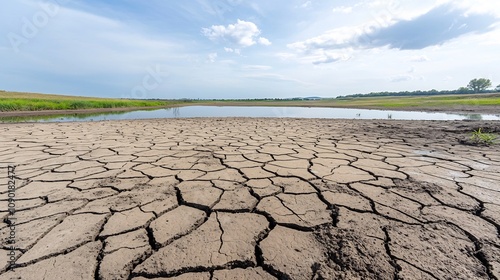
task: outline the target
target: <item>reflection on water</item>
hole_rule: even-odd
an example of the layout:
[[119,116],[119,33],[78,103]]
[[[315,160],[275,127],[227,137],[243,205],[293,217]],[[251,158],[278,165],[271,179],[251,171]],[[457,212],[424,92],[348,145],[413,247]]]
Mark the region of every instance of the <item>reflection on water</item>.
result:
[[469,120],[482,120],[483,118],[484,117],[480,114],[465,114],[467,115],[462,115],[464,116]]
[[94,117],[99,120],[104,119],[109,115],[118,115],[126,113],[124,112],[103,112],[99,113],[90,113],[68,114],[41,115],[37,116],[20,116],[0,117],[0,122],[48,122],[67,121],[93,121]]
[[500,120],[500,115],[470,114],[457,114],[402,111],[373,110],[361,109],[331,108],[280,107],[241,107],[229,106],[225,107],[217,106],[188,106],[186,107],[181,107],[122,112],[117,112],[59,115],[35,116],[4,117],[0,118],[0,122],[60,122],[83,121],[124,120],[161,118],[215,117],[263,117],[292,118],[320,118],[343,119],[382,119],[405,120]]
[[[40,115],[28,116],[18,116],[0,117],[0,122],[8,123],[25,122],[60,122],[83,121],[93,121],[112,120],[121,119],[122,117],[136,111],[116,111],[114,112],[85,113],[61,114]],[[158,111],[158,109],[144,109],[143,112],[149,112]],[[179,108],[166,108],[160,110],[174,110]]]
[[[172,112],[175,118],[176,116],[176,118],[180,117],[180,112],[179,107],[174,107],[176,108],[171,108]],[[167,110],[169,110],[168,108]]]

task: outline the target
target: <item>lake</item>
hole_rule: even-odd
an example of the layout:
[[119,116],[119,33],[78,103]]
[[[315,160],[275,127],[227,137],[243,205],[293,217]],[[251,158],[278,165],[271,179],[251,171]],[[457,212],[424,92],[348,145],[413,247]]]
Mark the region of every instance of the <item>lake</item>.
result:
[[188,106],[180,107],[151,110],[144,110],[124,112],[116,112],[85,114],[57,115],[16,117],[4,117],[0,118],[0,122],[61,122],[84,121],[123,120],[167,118],[221,117],[244,117],[267,118],[319,118],[342,119],[383,119],[406,120],[500,120],[500,115],[474,114],[432,113],[424,112],[402,111],[378,110],[335,108],[278,107],[261,107],[213,106]]

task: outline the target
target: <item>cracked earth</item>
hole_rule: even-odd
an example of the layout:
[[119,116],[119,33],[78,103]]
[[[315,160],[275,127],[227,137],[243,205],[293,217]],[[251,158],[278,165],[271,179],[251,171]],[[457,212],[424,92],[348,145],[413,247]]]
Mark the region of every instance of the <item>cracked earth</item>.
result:
[[[498,145],[483,147],[462,144],[472,130],[481,126],[499,132],[500,124],[496,122],[385,121],[288,119],[193,119],[44,124],[0,124],[0,212],[3,222],[0,226],[0,279],[333,279],[500,279],[500,150]],[[7,262],[9,225],[7,207],[7,163],[16,165],[16,224],[17,268],[9,270]]]

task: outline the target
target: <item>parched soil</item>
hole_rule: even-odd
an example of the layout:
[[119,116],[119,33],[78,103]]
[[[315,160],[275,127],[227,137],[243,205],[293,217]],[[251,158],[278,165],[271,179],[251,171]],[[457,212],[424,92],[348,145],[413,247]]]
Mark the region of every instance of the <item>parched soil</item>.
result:
[[[477,146],[468,141],[471,132],[481,127],[486,132],[500,133],[500,122],[390,121],[303,119],[204,118],[41,124],[0,124],[0,243],[0,279],[371,279],[500,279],[500,145]],[[15,167],[15,207],[9,209],[8,166]],[[14,251],[16,267],[9,266],[8,257]]]

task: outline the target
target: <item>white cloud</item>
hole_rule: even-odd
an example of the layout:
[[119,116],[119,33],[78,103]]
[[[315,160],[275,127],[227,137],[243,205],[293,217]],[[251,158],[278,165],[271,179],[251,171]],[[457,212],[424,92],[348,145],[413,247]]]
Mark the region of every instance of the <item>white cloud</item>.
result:
[[420,75],[417,75],[417,71],[415,67],[413,66],[403,74],[397,75],[390,77],[390,82],[395,83],[413,81],[424,80],[424,77]]
[[301,5],[301,8],[307,8],[311,6],[312,4],[312,2],[311,1],[307,1]]
[[352,13],[353,9],[353,7],[349,6],[345,7],[347,6],[339,6],[341,7],[337,7],[333,9],[334,14],[335,13],[339,13],[348,14]]
[[257,25],[252,22],[238,19],[237,23],[226,26],[220,25],[214,25],[209,28],[203,28],[202,33],[212,41],[216,41],[222,39],[238,45],[242,47],[249,47],[256,44],[258,42],[264,45],[270,45],[271,43],[266,39],[262,37],[258,38],[261,33]]
[[293,43],[287,45],[287,47],[295,51],[307,53],[315,49],[325,49],[334,47],[337,48],[347,47],[361,30],[360,28],[356,27],[343,27],[331,30],[319,36],[314,37],[306,40]]
[[236,49],[225,47],[224,46],[224,50],[229,53],[241,54],[241,50],[240,49]]
[[276,56],[282,60],[291,60],[296,58],[297,56],[296,54],[290,53],[277,53]]
[[424,77],[422,76],[418,76],[410,74],[400,74],[402,75],[397,75],[393,76],[390,78],[390,82],[395,83],[405,82],[419,80],[424,80]]
[[[483,0],[464,0],[460,1],[456,1],[456,5],[460,7],[468,9],[468,13],[479,13],[479,14],[483,13],[487,13],[496,15],[497,17],[500,16],[500,6],[498,2],[499,1]],[[451,3],[451,0],[447,0],[450,1]]]
[[[249,1],[235,0],[210,1],[206,0],[162,2],[153,0],[139,10],[115,9],[115,4],[103,2],[97,6],[85,5],[83,0],[73,0],[67,5],[62,5],[57,17],[51,17],[35,38],[20,46],[20,53],[15,55],[6,35],[0,46],[0,60],[5,69],[0,74],[3,88],[12,90],[116,96],[129,93],[134,86],[141,84],[148,69],[158,64],[172,76],[147,96],[153,98],[211,97],[215,98],[308,96],[312,87],[300,86],[306,83],[314,84],[315,95],[331,96],[374,91],[397,91],[427,89],[450,89],[465,85],[473,77],[486,77],[500,84],[500,57],[495,55],[500,45],[500,24],[489,26],[492,31],[485,33],[470,33],[442,44],[420,49],[401,49],[402,44],[394,44],[395,48],[382,44],[376,44],[380,38],[375,31],[387,36],[383,29],[402,21],[409,23],[437,6],[443,0],[377,0],[331,1],[299,0],[293,1],[260,1],[258,5],[250,7]],[[0,19],[0,32],[5,35],[11,32],[22,34],[23,16],[31,21],[40,8],[37,0],[23,0],[4,2],[9,13]],[[471,18],[483,13],[500,15],[498,2],[489,0],[445,0]],[[434,32],[436,28],[397,33],[419,42],[419,36]],[[160,29],[149,23],[157,20],[180,27],[174,31]],[[459,27],[468,21],[458,20],[451,31],[462,32]],[[331,9],[345,4],[335,15]],[[259,8],[262,14],[255,13],[253,7]],[[442,30],[450,29],[453,24],[447,24]],[[272,45],[266,48],[267,41],[272,41]],[[206,9],[202,2],[210,6]],[[262,23],[255,18],[263,19]]]
[[288,48],[300,55],[302,61],[315,64],[333,63],[334,62],[347,60],[351,57],[352,51],[351,45],[356,36],[360,31],[355,27],[344,27],[332,30],[322,35],[298,42],[286,45]]
[[210,53],[208,56],[208,61],[212,63],[214,63],[216,60],[218,56],[218,54],[216,53]]
[[431,60],[426,56],[424,55],[419,55],[417,56],[413,56],[409,58],[409,61],[412,62],[426,62]]
[[263,45],[268,46],[272,44],[267,38],[262,37],[261,36],[258,40],[259,43]]
[[289,77],[284,75],[273,73],[263,73],[261,74],[251,74],[243,76],[245,78],[255,79],[259,80],[268,81],[289,82],[296,83],[305,86],[312,86],[313,84],[305,82],[304,81]]
[[[179,48],[179,44],[144,32],[139,28],[114,19],[74,9],[61,5],[58,9],[58,13],[45,24],[36,28],[35,38],[28,40],[19,47],[20,52],[13,61],[16,68],[22,69],[26,65],[30,65],[30,70],[41,69],[47,73],[51,73],[59,75],[72,75],[77,76],[114,73],[142,75],[145,67],[165,62],[171,56],[175,56],[174,51]],[[37,5],[37,1],[19,1],[16,5],[28,15],[28,19],[32,21],[34,15],[44,14]],[[22,24],[4,33],[12,32],[24,36],[22,32]],[[122,64],[125,59],[130,63]],[[19,59],[25,62],[19,64]],[[67,71],[68,67],[73,71]],[[1,33],[5,32],[0,28]]]
[[407,74],[402,74],[404,75],[397,75],[390,78],[390,81],[395,83],[400,82],[404,82],[413,80],[415,78],[411,75]]
[[272,69],[272,67],[267,65],[244,65],[242,68],[245,70],[268,70]]
[[[435,7],[409,20],[398,19],[394,13],[388,12],[374,15],[375,19],[359,25],[335,28],[318,36],[288,44],[287,47],[296,52],[304,60],[310,60],[314,64],[329,63],[342,60],[342,56],[348,56],[350,49],[355,49],[361,53],[369,49],[382,49],[387,47],[402,50],[416,50],[441,45],[465,34],[476,32],[484,32],[488,30],[488,25],[495,21],[491,16],[484,15],[463,16],[464,11],[453,5],[449,4]],[[410,58],[411,62],[423,62],[430,60],[424,55]],[[334,11],[343,12],[351,12],[353,7],[340,6]],[[432,23],[433,28],[429,30],[427,26]],[[450,27],[447,22],[455,22]],[[390,9],[397,10],[397,5]],[[462,26],[468,27],[469,23],[471,28],[462,28]],[[320,58],[311,59],[316,56]]]
[[321,57],[313,61],[312,63],[316,65],[322,64],[326,64],[335,62],[340,61],[345,61],[349,59],[350,57],[346,55],[342,55],[333,53],[324,53]]

